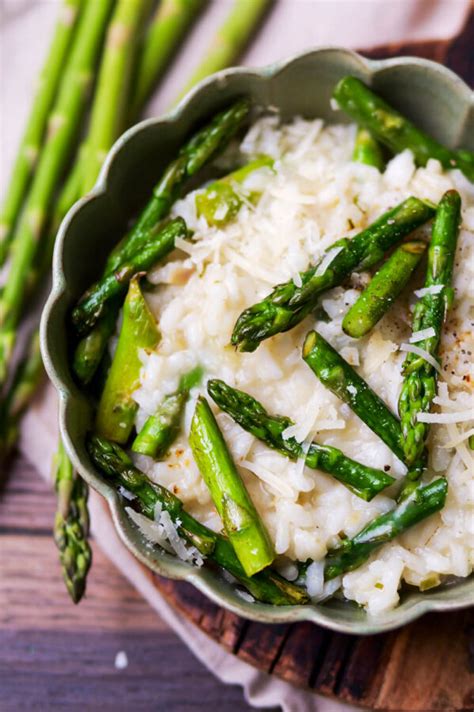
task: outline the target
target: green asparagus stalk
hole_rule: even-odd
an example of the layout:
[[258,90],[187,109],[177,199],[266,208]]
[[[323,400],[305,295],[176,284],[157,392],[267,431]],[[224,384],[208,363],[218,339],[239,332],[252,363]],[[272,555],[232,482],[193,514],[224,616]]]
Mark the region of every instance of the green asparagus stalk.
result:
[[401,426],[399,421],[382,400],[373,392],[365,381],[356,372],[318,332],[310,331],[306,337],[303,348],[303,358],[314,373],[323,384],[343,401],[348,404],[359,417],[396,455],[404,463],[404,453],[401,443]]
[[208,0],[162,0],[156,10],[145,39],[143,49],[139,57],[136,86],[133,95],[130,114],[130,125],[136,119],[151,94],[153,89],[184,37],[186,32]]
[[189,396],[189,391],[198,384],[202,377],[203,369],[200,365],[181,377],[178,388],[174,393],[167,395],[158,408],[155,414],[148,417],[143,427],[137,436],[132,446],[133,451],[158,459],[163,458],[178,435],[184,409]]
[[149,241],[139,249],[137,253],[131,255],[121,266],[118,271],[105,275],[89,289],[72,312],[72,321],[77,331],[81,334],[89,332],[106,310],[110,303],[124,294],[132,277],[136,274],[145,272],[174,249],[176,238],[187,238],[186,224],[182,218],[176,218],[163,226],[159,225],[157,229],[148,233]]
[[80,341],[74,353],[72,365],[73,371],[81,383],[86,385],[91,382],[104,355],[105,348],[109,341],[115,330],[117,319],[117,311],[113,308],[105,311],[105,313],[92,330],[84,337]]
[[230,342],[242,351],[254,351],[261,341],[278,333],[289,330],[299,323],[312,310],[319,295],[325,291],[340,284],[356,269],[367,269],[378,263],[386,252],[404,237],[433,217],[434,209],[431,205],[414,197],[410,197],[402,203],[386,213],[364,230],[351,239],[344,238],[334,243],[325,254],[333,250],[334,256],[331,262],[321,269],[325,257],[315,266],[301,274],[302,287],[298,287],[291,281],[277,286],[269,296],[244,311],[237,320]]
[[100,400],[96,417],[96,427],[99,434],[118,443],[126,443],[129,438],[138,406],[133,398],[134,391],[139,387],[142,364],[140,357],[142,350],[153,350],[160,340],[160,334],[155,320],[141,292],[138,277],[131,280],[123,311],[123,321],[116,350]]
[[272,4],[272,0],[234,0],[233,6],[215,36],[207,50],[205,57],[195,69],[177,99],[181,99],[195,85],[206,77],[233,64],[244,50],[263,18],[265,13]]
[[270,565],[276,556],[267,531],[252,502],[236,468],[213,414],[205,398],[199,397],[191,426],[189,442],[199,469],[208,487],[217,510],[223,522],[226,533],[247,576],[252,576]]
[[12,241],[12,259],[9,273],[0,300],[0,384],[5,381],[25,300],[25,277],[33,266],[57,186],[74,141],[79,123],[86,105],[88,87],[93,77],[94,68],[100,49],[105,28],[112,5],[112,0],[88,1],[80,18],[69,59],[63,72],[58,95],[50,118],[48,138],[42,150],[37,169]]
[[224,177],[212,183],[202,191],[197,193],[195,201],[198,216],[204,216],[208,225],[220,227],[229,223],[236,216],[245,200],[255,204],[258,200],[260,193],[245,188],[245,181],[254,172],[263,168],[273,168],[274,160],[268,156],[262,156]]
[[369,284],[346,314],[342,323],[342,328],[345,333],[354,338],[360,338],[368,333],[378,322],[390,308],[396,299],[405,287],[419,262],[426,248],[426,244],[421,241],[405,242],[398,248],[376,273]]
[[58,501],[58,505],[54,527],[54,538],[59,551],[64,580],[68,591],[74,603],[79,603],[85,591],[87,575],[92,561],[92,552],[88,542],[89,522],[87,503],[88,490],[86,484],[74,471],[72,465],[65,452],[62,442],[60,441],[56,464],[55,485]]
[[380,146],[369,131],[360,127],[357,132],[354,146],[353,157],[352,155],[353,161],[375,167],[381,172],[384,170],[385,164],[382,151]]
[[351,76],[347,76],[339,81],[334,90],[333,95],[341,109],[345,111],[360,125],[368,130],[379,141],[396,154],[406,149],[411,150],[418,165],[425,166],[429,159],[433,158],[439,161],[445,169],[459,168],[469,180],[474,181],[474,153],[467,151],[457,151],[446,148],[422,131],[370,89],[360,80]]
[[292,460],[303,457],[307,466],[313,469],[318,469],[333,476],[355,494],[368,502],[381,491],[395,482],[394,478],[379,470],[366,466],[347,457],[339,449],[312,442],[307,453],[294,437],[284,438],[283,431],[294,423],[288,417],[269,415],[260,403],[248,394],[230,387],[222,381],[215,379],[208,381],[208,393],[219,407],[233,418],[240,426],[266,444]]
[[110,255],[106,267],[106,273],[109,274],[117,270],[139,249],[148,241],[150,231],[156,228],[157,223],[167,216],[172,205],[181,193],[187,179],[194,175],[206,164],[218,155],[225,147],[230,139],[241,126],[249,111],[249,103],[245,100],[240,100],[214,117],[210,122],[190,139],[180,151],[177,158],[169,164],[153,190],[153,196],[139,217],[135,225],[125,239],[120,242]]
[[4,264],[26,191],[37,162],[44,136],[50,111],[56,96],[61,79],[64,66],[77,25],[77,20],[83,3],[82,0],[63,0],[58,21],[49,52],[41,73],[38,90],[32,106],[20,147],[12,172],[7,193],[0,213],[0,266]]
[[416,524],[442,509],[445,503],[448,486],[447,480],[443,477],[433,481],[429,485],[419,486],[402,502],[398,504],[396,508],[376,518],[367,524],[354,538],[343,540],[339,547],[329,552],[325,562],[324,577],[329,580],[357,568],[365,562],[375,550]]
[[244,585],[257,600],[276,605],[304,604],[310,600],[303,589],[287,581],[270,569],[263,570],[254,576],[248,577],[239,561],[229,540],[201,524],[185,511],[181,501],[173,494],[160,485],[149,480],[141,471],[134,467],[128,455],[117,445],[94,435],[89,438],[87,445],[92,462],[103,474],[110,478],[116,486],[122,486],[136,496],[139,511],[150,519],[154,519],[156,507],[160,505],[166,511],[177,526],[178,532],[187,542],[195,547],[207,560],[216,564],[232,574]]
[[[428,252],[428,262],[425,287],[429,289],[435,287],[441,290],[434,293],[428,293],[421,297],[415,306],[413,318],[413,331],[417,332],[432,328],[435,334],[415,344],[437,360],[443,324],[449,307],[452,301],[452,291],[451,284],[455,253],[461,218],[461,199],[456,191],[452,190],[445,193],[439,204],[433,226],[431,240]],[[418,413],[429,412],[433,399],[436,395],[437,373],[433,365],[420,356],[408,352],[403,367],[404,379],[399,400],[399,411],[403,436],[402,445],[406,462],[410,465],[414,464],[422,455],[428,433],[429,424],[418,422]],[[407,482],[408,489],[413,483]]]
[[136,54],[138,33],[143,22],[147,4],[142,0],[118,0],[117,4],[108,29],[92,110],[89,129],[84,151],[82,191],[86,193],[93,187],[107,152],[116,138],[125,127],[125,118],[130,94],[129,90]]

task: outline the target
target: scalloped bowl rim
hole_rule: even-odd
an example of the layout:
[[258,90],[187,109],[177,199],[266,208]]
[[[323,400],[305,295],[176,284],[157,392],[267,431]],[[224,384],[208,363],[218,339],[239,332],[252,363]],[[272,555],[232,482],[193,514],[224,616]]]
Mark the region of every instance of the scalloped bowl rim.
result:
[[454,600],[437,599],[434,594],[417,593],[381,618],[365,616],[357,620],[339,619],[327,615],[325,606],[316,604],[278,607],[256,602],[252,603],[225,593],[231,588],[210,569],[193,567],[156,550],[152,557],[149,549],[141,537],[140,545],[132,540],[123,525],[123,505],[118,493],[79,458],[74,440],[70,435],[66,423],[66,412],[74,403],[75,397],[57,371],[57,358],[48,347],[48,331],[56,309],[67,294],[65,276],[62,267],[63,248],[66,234],[73,219],[90,201],[107,192],[110,169],[121,150],[136,134],[151,126],[177,122],[186,111],[192,99],[211,85],[219,86],[223,79],[234,74],[264,78],[274,77],[293,63],[309,55],[331,52],[341,53],[360,63],[364,70],[372,72],[395,66],[423,66],[442,75],[462,92],[467,105],[474,105],[474,95],[465,82],[449,69],[432,61],[415,57],[399,57],[383,60],[368,59],[350,50],[333,46],[324,46],[293,54],[290,58],[259,68],[233,67],[219,72],[203,80],[184,97],[174,109],[159,117],[145,119],[129,129],[114,143],[105,160],[93,190],[74,204],[62,222],[58,231],[53,260],[53,284],[41,319],[41,335],[42,355],[48,375],[59,394],[59,426],[66,450],[74,466],[89,484],[107,500],[116,530],[125,546],[148,568],[165,577],[189,582],[216,603],[245,618],[268,623],[287,623],[299,621],[310,621],[338,632],[365,635],[388,631],[410,622],[429,612],[455,610],[472,605],[474,597],[474,579],[472,575],[450,589],[463,587]]

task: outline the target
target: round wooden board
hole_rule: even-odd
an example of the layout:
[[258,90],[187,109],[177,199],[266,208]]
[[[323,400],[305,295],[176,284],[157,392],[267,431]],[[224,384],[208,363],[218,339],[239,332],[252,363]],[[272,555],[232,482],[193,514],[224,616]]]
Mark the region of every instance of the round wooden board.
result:
[[[271,625],[250,622],[215,605],[189,584],[164,579],[156,576],[155,585],[173,607],[227,650],[266,673],[273,674],[289,682],[342,701],[376,710],[392,710],[412,712],[438,710],[472,710],[474,706],[474,613],[472,609],[446,614],[431,614],[397,631],[369,637],[350,636],[332,632],[310,623]],[[435,60],[453,69],[473,87],[474,83],[474,12],[471,13],[461,33],[454,41],[441,41],[383,47],[363,53],[375,59],[402,55],[421,56]]]

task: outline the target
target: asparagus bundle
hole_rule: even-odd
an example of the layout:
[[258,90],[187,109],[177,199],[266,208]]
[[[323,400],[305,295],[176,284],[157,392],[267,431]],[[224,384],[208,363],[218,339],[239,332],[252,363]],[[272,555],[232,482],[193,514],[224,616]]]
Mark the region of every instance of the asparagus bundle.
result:
[[407,284],[422,256],[426,247],[425,243],[418,241],[414,241],[402,244],[382,266],[374,276],[369,284],[346,314],[342,323],[342,328],[345,333],[354,338],[360,338],[368,333],[377,323],[389,309]]
[[[452,300],[452,291],[451,284],[455,253],[460,224],[461,200],[457,191],[447,191],[438,206],[429,247],[427,272],[425,282],[425,293],[416,304],[413,317],[413,333],[431,331],[433,335],[427,335],[415,345],[437,361],[443,323]],[[408,353],[403,366],[404,380],[399,400],[399,411],[403,436],[403,449],[406,462],[411,466],[422,456],[428,432],[428,424],[418,421],[418,414],[429,411],[436,392],[437,373],[434,365],[418,354]],[[412,485],[407,481],[407,493]]]
[[[387,250],[407,235],[433,217],[435,211],[431,205],[414,197],[410,197],[402,203],[386,213],[364,230],[351,239],[343,238],[332,245],[318,264],[301,274],[302,287],[298,287],[291,281],[277,286],[268,297],[247,309],[239,316],[230,341],[242,351],[254,351],[261,341],[278,333],[289,330],[299,323],[312,310],[319,295],[325,291],[340,284],[356,269],[366,269],[378,263]],[[332,255],[332,259],[328,263],[327,258]]]
[[441,510],[445,503],[448,487],[447,480],[443,477],[423,486],[419,485],[404,501],[400,503],[392,510],[376,518],[370,522],[352,539],[343,540],[338,548],[328,552],[325,562],[324,577],[329,580],[357,568],[364,563],[375,550],[429,516]]
[[60,84],[64,65],[77,25],[77,20],[83,4],[83,0],[64,0],[60,11],[59,18],[47,58],[41,72],[38,90],[32,106],[20,147],[12,172],[7,193],[0,213],[0,266],[4,264],[14,229],[20,213],[25,193],[36,165],[47,125],[50,112]]
[[185,511],[181,502],[177,497],[160,485],[150,481],[141,471],[134,467],[128,455],[117,445],[97,436],[91,436],[88,441],[88,450],[93,463],[104,475],[111,478],[115,485],[123,487],[136,496],[139,511],[149,518],[154,520],[156,505],[160,504],[176,525],[179,534],[209,560],[232,574],[244,585],[257,600],[277,605],[303,604],[308,602],[308,596],[304,590],[281,577],[270,569],[266,569],[251,577],[247,576],[228,539],[202,525]]
[[142,350],[153,350],[159,342],[160,334],[155,320],[140,290],[139,278],[135,277],[131,280],[123,309],[123,320],[117,346],[99,403],[96,418],[96,426],[98,434],[118,443],[126,443],[129,438],[138,406],[133,397],[133,393],[139,387],[142,364],[140,357]]
[[356,135],[352,159],[356,162],[375,167],[380,171],[384,170],[385,163],[380,145],[378,143],[369,131],[363,128],[359,128]]
[[208,382],[208,393],[220,408],[227,413],[243,428],[272,448],[291,459],[304,458],[307,466],[313,469],[319,469],[333,476],[355,494],[365,500],[370,501],[377,494],[394,482],[394,478],[379,470],[366,466],[347,457],[339,449],[312,442],[307,453],[294,437],[284,438],[282,433],[294,422],[284,416],[270,416],[257,400],[242,391],[232,388],[220,380],[214,379]]
[[334,90],[333,95],[341,109],[345,111],[359,124],[364,127],[379,141],[396,154],[406,149],[411,150],[418,165],[425,166],[429,159],[433,158],[439,161],[445,169],[459,168],[469,180],[474,181],[474,154],[468,151],[462,150],[457,151],[446,148],[419,129],[411,122],[387,103],[360,80],[351,76],[347,76],[339,81]]
[[133,442],[132,451],[155,458],[163,458],[176,438],[178,434],[182,416],[191,389],[198,385],[203,373],[202,367],[198,366],[182,376],[175,392],[166,396],[154,415],[149,416],[141,430]]
[[270,565],[276,557],[270,538],[240,477],[212,412],[205,398],[200,397],[197,402],[189,437],[190,446],[199,469],[210,491],[212,499],[223,522],[226,533],[247,576],[252,576]]

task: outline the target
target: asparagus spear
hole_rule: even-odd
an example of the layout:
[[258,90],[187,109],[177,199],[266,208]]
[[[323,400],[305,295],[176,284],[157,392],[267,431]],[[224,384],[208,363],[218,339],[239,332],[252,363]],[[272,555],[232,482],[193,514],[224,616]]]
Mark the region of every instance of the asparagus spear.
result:
[[206,164],[218,155],[225,147],[230,139],[241,126],[249,111],[249,103],[245,100],[239,100],[216,116],[190,139],[180,151],[177,158],[169,164],[153,190],[153,196],[139,217],[135,225],[125,239],[118,244],[109,257],[106,267],[106,273],[114,272],[148,241],[150,232],[168,213],[172,205],[181,193],[187,179],[194,175]]
[[191,426],[189,442],[199,469],[208,487],[217,510],[223,522],[226,533],[247,576],[252,576],[271,564],[276,555],[266,529],[257,512],[238,473],[213,414],[205,398],[199,397]]
[[398,457],[403,463],[404,454],[401,442],[401,425],[397,418],[356,372],[317,331],[310,331],[306,337],[303,348],[303,358],[310,368],[324,385],[348,405],[359,417]]
[[66,59],[77,25],[77,21],[82,5],[82,0],[63,0],[51,46],[40,76],[39,87],[32,106],[20,147],[12,172],[7,193],[2,206],[0,217],[0,266],[4,264],[14,229],[21,210],[25,192],[36,165],[48,120],[49,113],[57,93]]
[[375,550],[391,540],[419,522],[442,509],[445,503],[448,486],[447,480],[443,477],[423,486],[419,485],[404,501],[398,504],[396,508],[376,518],[367,524],[354,538],[343,540],[339,547],[329,552],[326,559],[324,573],[325,579],[329,580],[357,568],[364,563]]
[[145,272],[157,262],[169,254],[174,248],[176,238],[187,238],[186,224],[182,218],[177,218],[148,233],[149,241],[128,258],[115,273],[106,274],[88,290],[72,312],[72,321],[78,333],[88,333],[109,306],[111,302],[120,297],[126,292],[129,282],[135,274]]
[[423,241],[415,241],[402,244],[381,267],[376,273],[369,284],[346,314],[342,323],[342,328],[345,333],[354,338],[360,338],[370,331],[390,308],[409,280],[427,246]]
[[268,156],[260,156],[260,157],[226,176],[212,183],[202,191],[197,193],[195,201],[198,216],[204,216],[208,225],[220,227],[228,223],[236,216],[245,200],[255,203],[259,197],[259,193],[245,189],[245,180],[253,173],[262,168],[273,168],[274,160]]
[[410,197],[402,203],[386,213],[364,230],[351,239],[344,238],[334,243],[325,254],[333,251],[335,257],[325,266],[325,257],[315,266],[301,274],[302,286],[298,287],[291,281],[277,286],[269,296],[244,311],[237,320],[230,342],[242,351],[254,351],[261,341],[274,335],[288,330],[300,322],[312,309],[317,299],[322,292],[340,284],[356,269],[367,269],[380,261],[386,251],[411,232],[433,217],[435,211],[431,205],[414,197]]
[[186,32],[208,0],[162,0],[159,4],[149,27],[138,62],[137,79],[130,111],[130,125],[139,114],[168,63],[180,44]]
[[117,320],[117,310],[113,308],[108,309],[89,333],[79,341],[74,353],[72,365],[73,371],[81,383],[85,385],[89,384],[92,380],[103,357],[105,349],[115,329]]
[[55,484],[58,500],[58,507],[55,519],[54,530],[54,538],[59,551],[64,580],[68,591],[74,603],[79,603],[85,591],[87,575],[92,559],[92,552],[88,542],[89,520],[87,505],[88,488],[86,484],[74,471],[72,465],[65,452],[62,442],[60,440],[56,467]]
[[395,154],[407,149],[411,150],[418,165],[425,166],[430,157],[436,159],[447,169],[459,168],[469,180],[474,181],[474,154],[468,151],[457,151],[446,148],[427,135],[370,89],[360,80],[351,76],[347,76],[339,81],[334,90],[333,95],[341,109],[345,111],[360,125],[369,130],[376,139],[388,147]]
[[375,167],[382,172],[385,166],[385,162],[383,156],[382,151],[380,146],[369,131],[359,126],[356,136],[352,158],[356,162],[368,165]]
[[379,470],[366,466],[347,457],[338,449],[313,442],[306,453],[294,437],[284,438],[283,431],[294,423],[285,416],[270,416],[258,401],[246,393],[230,387],[222,381],[214,379],[208,382],[208,392],[218,406],[227,413],[242,427],[270,447],[291,459],[304,458],[307,466],[330,474],[342,483],[355,494],[369,502],[374,496],[394,482],[394,478]]
[[181,502],[177,497],[160,485],[149,480],[141,471],[134,467],[128,455],[117,445],[94,435],[88,439],[88,450],[93,463],[102,473],[111,478],[115,485],[121,485],[136,496],[139,509],[145,516],[154,519],[156,505],[160,504],[177,526],[178,532],[188,543],[194,546],[209,560],[232,574],[247,588],[256,599],[275,605],[303,604],[308,602],[308,596],[304,590],[284,579],[270,569],[263,570],[250,578],[246,575],[228,539],[202,525],[185,511]]
[[[452,291],[451,284],[455,253],[460,224],[461,199],[457,191],[451,190],[445,193],[438,206],[428,252],[428,262],[425,287],[429,289],[435,287],[441,288],[435,293],[428,293],[421,297],[415,307],[413,318],[413,332],[434,328],[434,335],[417,343],[418,347],[437,360],[443,323],[452,300]],[[417,417],[419,413],[429,411],[436,392],[437,373],[435,368],[422,357],[408,352],[403,367],[404,379],[399,400],[399,411],[403,436],[402,444],[406,462],[411,465],[417,461],[423,452],[428,432],[428,424],[418,422]],[[411,487],[409,481],[406,486]]]
[[140,356],[143,349],[148,350],[154,349],[160,340],[160,335],[154,318],[141,292],[138,277],[131,280],[123,311],[123,321],[116,350],[100,400],[96,417],[96,427],[99,434],[118,443],[126,443],[130,435],[138,406],[133,398],[133,394],[140,384],[140,373],[142,366]]
[[42,151],[36,172],[12,241],[12,261],[4,289],[0,297],[0,384],[5,381],[16,337],[18,323],[22,314],[25,298],[25,278],[34,262],[58,182],[67,161],[86,102],[88,84],[92,79],[94,66],[101,46],[102,38],[112,5],[112,0],[88,1],[80,18],[70,56],[63,73],[58,95],[50,118],[48,138]]
[[232,8],[217,32],[204,58],[195,69],[179,95],[180,100],[196,84],[206,77],[233,64],[243,51],[262,20],[265,13],[272,4],[272,0],[234,0]]
[[197,385],[201,379],[203,371],[202,367],[198,366],[181,377],[177,390],[173,393],[166,396],[154,415],[149,416],[140,432],[135,439],[132,447],[132,451],[156,458],[163,458],[178,435],[182,416],[191,389]]

